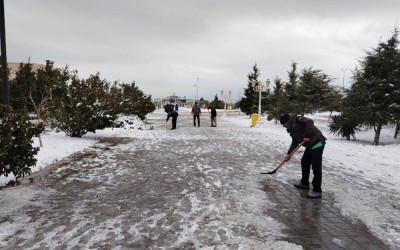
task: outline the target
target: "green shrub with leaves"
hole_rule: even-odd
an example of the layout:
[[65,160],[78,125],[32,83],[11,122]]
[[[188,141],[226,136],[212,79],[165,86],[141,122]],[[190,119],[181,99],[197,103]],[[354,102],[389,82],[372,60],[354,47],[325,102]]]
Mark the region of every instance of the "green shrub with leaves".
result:
[[209,104],[209,106],[214,107],[216,109],[224,109],[225,105],[223,101],[218,99],[218,98],[217,94],[216,94],[213,101]]
[[332,121],[329,125],[329,133],[336,134],[339,136],[346,138],[348,140],[350,140],[350,136],[351,137],[355,138],[355,134],[359,131],[360,131],[360,125],[356,118],[345,114],[341,114],[343,115],[332,116]]
[[127,115],[136,115],[143,120],[147,114],[152,112],[155,110],[155,106],[152,100],[150,95],[146,95],[135,85],[135,81],[130,84],[121,84],[121,113]]
[[111,97],[110,92],[110,84],[105,80],[100,79],[100,74],[92,75],[87,79],[80,80],[77,75],[76,71],[69,71],[67,67],[62,72],[60,80],[52,91],[52,97],[53,99],[49,108],[50,126],[64,132],[69,136],[74,137],[80,137],[89,132],[94,132],[98,129],[103,129],[107,127],[111,127],[117,116],[115,112],[114,101]]
[[31,167],[35,166],[37,161],[35,158],[39,148],[33,146],[33,137],[38,135],[43,129],[42,125],[37,126],[31,123],[25,113],[13,112],[10,106],[6,105],[0,105],[0,175],[8,176],[11,173],[17,177],[26,175],[31,173]]

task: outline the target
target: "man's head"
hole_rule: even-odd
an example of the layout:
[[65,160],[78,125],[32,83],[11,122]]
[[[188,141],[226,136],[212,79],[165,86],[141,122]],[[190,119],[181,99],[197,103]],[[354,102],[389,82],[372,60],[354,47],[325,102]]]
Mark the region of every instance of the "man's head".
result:
[[287,114],[283,114],[280,118],[280,123],[285,126],[285,125],[289,120],[289,115]]

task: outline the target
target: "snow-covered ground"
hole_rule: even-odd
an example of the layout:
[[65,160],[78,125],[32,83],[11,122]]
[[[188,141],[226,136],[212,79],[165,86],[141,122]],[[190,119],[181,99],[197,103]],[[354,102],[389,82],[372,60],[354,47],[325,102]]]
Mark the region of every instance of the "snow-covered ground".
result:
[[[356,136],[356,140],[347,141],[329,133],[328,121],[329,113],[318,113],[309,116],[328,139],[323,158],[323,183],[322,188],[324,192],[333,193],[336,202],[335,206],[339,207],[343,215],[352,219],[361,221],[379,238],[390,245],[400,248],[400,155],[400,138],[394,140],[394,128],[384,128],[381,133],[380,146],[373,146],[374,130],[364,130]],[[270,144],[281,149],[282,155],[286,153],[291,141],[290,137],[282,126],[273,122],[264,121],[264,126],[256,129],[268,138]],[[300,167],[296,168],[283,166],[275,176],[269,178],[279,178],[282,182],[292,180],[295,175],[299,176]],[[248,126],[250,122],[248,116],[239,118],[229,118],[231,122],[243,126]],[[274,164],[263,171],[271,171],[279,162]],[[300,152],[296,153],[297,157],[302,157]]]
[[[374,134],[372,130],[363,131],[357,135],[357,140],[348,141],[337,137],[328,133],[328,113],[309,115],[328,139],[324,152],[323,169],[323,191],[335,195],[335,205],[342,211],[343,215],[356,221],[361,221],[381,240],[395,248],[400,249],[400,170],[398,162],[400,162],[400,139],[393,139],[394,128],[386,128],[381,132],[380,146],[372,146]],[[158,134],[149,131],[149,126],[144,125],[137,119],[132,125],[132,129],[121,128],[107,129],[85,135],[81,138],[70,138],[61,133],[56,133],[52,131],[46,131],[42,138],[44,147],[39,151],[37,165],[33,170],[33,173],[64,157],[94,145],[102,137],[120,136],[131,137],[146,134],[147,138]],[[264,140],[264,144],[269,146],[282,153],[282,158],[287,151],[291,141],[290,137],[282,126],[271,121],[264,120],[264,125],[258,128],[250,128],[251,120],[246,116],[229,116],[224,120],[235,126],[252,130],[255,140]],[[300,172],[299,161],[302,150],[298,151],[290,162],[285,164],[274,176],[263,176],[259,178],[274,178],[288,183],[295,178],[299,178]],[[14,195],[10,189],[3,193],[2,204],[8,199],[13,206],[23,206],[22,200],[12,202],[14,197],[30,196],[18,190]],[[282,159],[279,159],[275,162],[263,162],[257,159],[251,159],[256,162],[257,171],[269,171],[275,168]],[[159,116],[166,119],[162,110],[158,110],[150,116]],[[0,184],[3,185],[13,178],[0,177]],[[190,112],[183,108],[180,112]],[[219,110],[219,120],[223,112]],[[37,146],[39,140],[35,139],[35,143]],[[191,135],[187,134],[188,141]]]
[[[136,133],[143,133],[144,130],[149,128],[137,117],[130,117],[120,116],[117,120],[124,124],[124,128],[109,128],[99,131],[96,133],[89,133],[80,138],[74,138],[66,136],[63,132],[56,132],[53,130],[46,129],[42,134],[42,138],[43,148],[41,148],[36,156],[37,164],[32,169],[32,174],[43,168],[72,154],[83,150],[93,145],[98,142],[99,138],[110,136],[124,136],[122,135],[132,136]],[[8,177],[0,176],[0,186],[4,186],[10,181],[15,179],[14,175],[10,174]],[[34,136],[34,146],[39,148],[39,139]],[[128,119],[129,123],[126,122]]]

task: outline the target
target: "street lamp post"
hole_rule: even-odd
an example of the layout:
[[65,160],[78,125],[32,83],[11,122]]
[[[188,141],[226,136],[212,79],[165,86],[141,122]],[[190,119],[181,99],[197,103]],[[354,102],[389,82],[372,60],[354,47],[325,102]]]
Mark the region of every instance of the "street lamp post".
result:
[[1,60],[2,68],[1,72],[2,82],[2,100],[3,104],[9,104],[9,100],[8,81],[7,62],[6,51],[5,22],[4,6],[4,2],[5,1],[1,0],[0,5],[0,21],[1,19],[0,30],[1,50]]
[[349,69],[345,68],[343,70],[342,68],[343,74],[343,80],[342,85],[343,85],[342,89],[344,92],[344,86],[345,72]]
[[199,76],[197,79],[197,92],[196,99],[199,100],[198,98],[198,94],[199,80]]
[[160,98],[160,109],[163,109],[163,99],[164,99],[162,95]]
[[[195,90],[194,96],[195,94],[194,99],[195,99],[194,103],[196,103],[198,100],[198,92],[199,80],[199,76],[197,79],[197,84],[194,84]],[[198,103],[199,105],[201,104],[199,103]]]
[[262,123],[261,116],[261,93],[263,92],[267,92],[268,89],[270,84],[270,80],[268,79],[267,78],[265,86],[259,83],[260,84],[256,85],[256,80],[254,79],[250,82],[252,82],[252,86],[254,91],[259,92],[259,97],[258,114],[258,118],[257,122],[260,123]]
[[227,94],[226,92],[225,95],[223,90],[221,90],[221,95],[224,99],[224,109],[223,118],[226,118],[226,100],[231,98],[231,93],[230,89]]

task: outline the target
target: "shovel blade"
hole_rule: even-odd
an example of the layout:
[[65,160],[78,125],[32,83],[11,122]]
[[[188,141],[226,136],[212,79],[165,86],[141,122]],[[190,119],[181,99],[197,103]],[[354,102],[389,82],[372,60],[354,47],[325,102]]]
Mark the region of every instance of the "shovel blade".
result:
[[276,173],[275,169],[274,171],[266,172],[262,172],[259,174],[267,174],[271,175],[275,173]]

